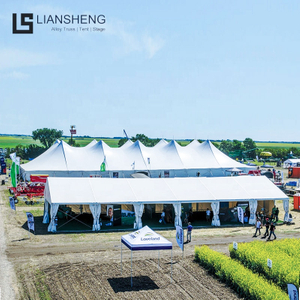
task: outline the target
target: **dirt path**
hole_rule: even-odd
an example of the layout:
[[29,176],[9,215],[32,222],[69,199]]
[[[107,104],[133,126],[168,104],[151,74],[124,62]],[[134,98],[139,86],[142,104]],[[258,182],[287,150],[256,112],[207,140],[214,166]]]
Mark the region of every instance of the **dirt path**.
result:
[[[2,197],[2,193],[0,193],[0,271],[0,300],[11,300],[15,299],[15,288],[16,278],[13,267],[6,255],[7,251],[6,246],[6,239],[4,225],[5,219],[4,206],[5,208],[4,200]],[[0,186],[0,191],[7,188],[4,186]],[[5,178],[2,174],[0,177],[0,182]]]

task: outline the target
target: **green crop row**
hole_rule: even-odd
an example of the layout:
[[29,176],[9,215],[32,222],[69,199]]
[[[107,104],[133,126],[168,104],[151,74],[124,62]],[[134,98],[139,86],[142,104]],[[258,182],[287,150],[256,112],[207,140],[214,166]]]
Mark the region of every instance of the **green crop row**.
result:
[[[300,262],[298,258],[289,255],[285,252],[276,247],[276,242],[272,242],[272,244],[258,241],[250,243],[239,243],[236,251],[231,244],[229,247],[230,255],[231,258],[239,260],[244,266],[256,273],[262,274],[268,279],[274,282],[283,289],[287,291],[287,284],[292,283],[298,287],[299,287],[299,278]],[[272,260],[272,268],[269,268],[267,264],[268,259]]]
[[277,249],[277,251],[281,251],[284,252],[290,256],[297,258],[299,258],[300,256],[300,239],[293,238],[291,239],[285,239],[279,240],[274,243],[270,244],[265,244],[265,247]]
[[195,259],[203,266],[218,277],[237,292],[239,295],[248,299],[280,300],[289,299],[288,295],[285,293],[277,286],[273,283],[266,280],[265,278],[254,273],[250,270],[246,268],[240,263],[218,252],[212,250],[207,246],[203,246],[201,247],[195,247]]

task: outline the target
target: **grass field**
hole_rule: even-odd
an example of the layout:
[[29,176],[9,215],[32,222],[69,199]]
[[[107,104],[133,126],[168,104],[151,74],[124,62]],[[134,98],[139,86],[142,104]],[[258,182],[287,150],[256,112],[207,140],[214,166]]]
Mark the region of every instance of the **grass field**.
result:
[[[39,141],[33,140],[31,136],[24,136],[18,135],[12,136],[0,135],[0,148],[14,148],[18,145],[22,145],[25,146],[31,144],[41,145]],[[76,138],[75,136],[75,141],[82,147],[84,147],[95,139],[98,141],[102,140],[111,147],[118,147],[119,139],[110,138],[92,137],[82,138],[84,137]],[[289,148],[293,147],[300,148],[300,142],[291,143],[273,142],[257,142],[256,144],[259,149],[270,148]],[[184,140],[177,140],[182,146],[186,146],[190,141]],[[62,138],[66,143],[69,139],[69,137],[65,138]]]

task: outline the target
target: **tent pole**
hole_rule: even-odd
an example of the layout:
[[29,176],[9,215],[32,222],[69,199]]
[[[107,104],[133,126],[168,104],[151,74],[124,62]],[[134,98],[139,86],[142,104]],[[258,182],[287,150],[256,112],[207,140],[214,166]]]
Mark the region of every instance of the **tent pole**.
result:
[[121,243],[121,276],[122,274],[122,241]]
[[172,271],[173,257],[173,251],[171,248],[171,284],[172,282]]
[[132,249],[131,252],[131,288],[133,286],[132,277]]

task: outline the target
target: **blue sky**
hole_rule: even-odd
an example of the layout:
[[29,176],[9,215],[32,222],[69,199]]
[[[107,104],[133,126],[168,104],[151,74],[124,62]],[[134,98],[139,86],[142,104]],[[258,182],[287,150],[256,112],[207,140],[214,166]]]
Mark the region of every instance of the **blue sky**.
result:
[[[78,135],[121,137],[125,128],[130,137],[141,132],[152,138],[242,139],[249,137],[258,140],[298,141],[300,85],[300,1],[294,1],[179,1],[88,1],[32,1],[17,1],[1,3],[0,20],[0,88],[1,102],[0,133],[11,134],[31,134],[34,129],[46,127],[59,129],[68,135],[70,125],[76,124]],[[65,28],[91,27],[86,25],[34,24],[34,34],[12,34],[12,13],[17,13],[18,21],[21,13],[32,13],[36,16],[74,14],[105,15],[106,24],[93,26],[106,29],[102,32],[61,32],[51,31],[52,27]]]

